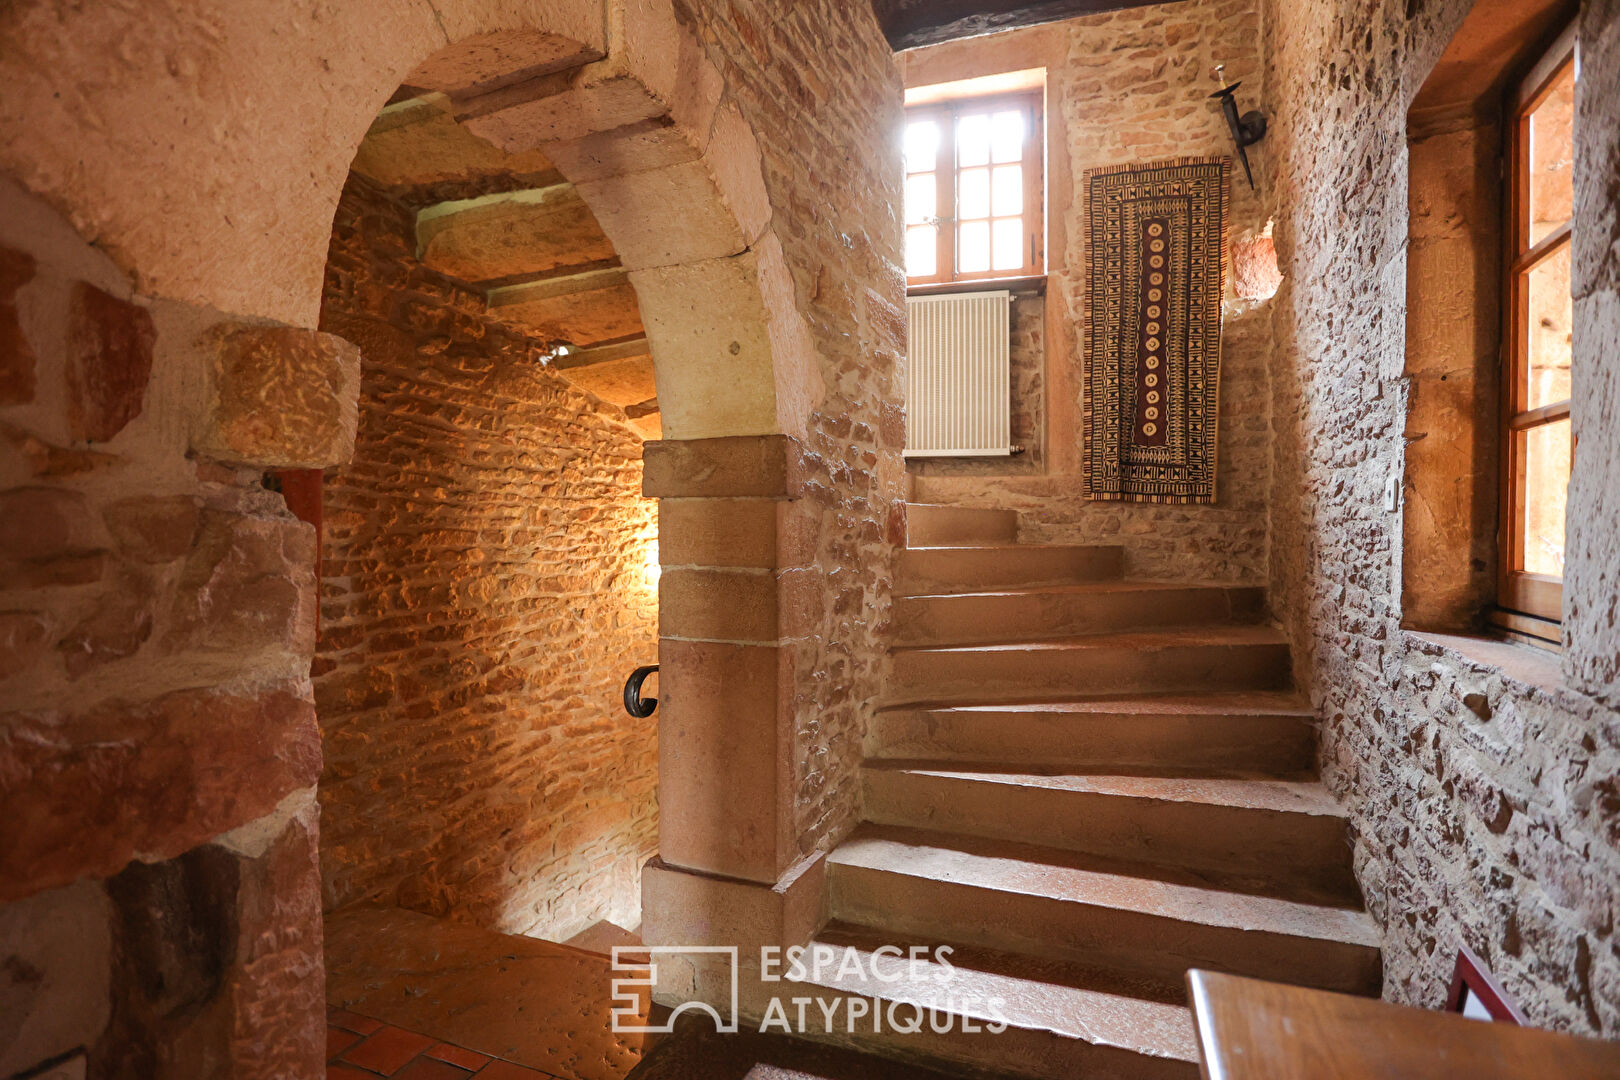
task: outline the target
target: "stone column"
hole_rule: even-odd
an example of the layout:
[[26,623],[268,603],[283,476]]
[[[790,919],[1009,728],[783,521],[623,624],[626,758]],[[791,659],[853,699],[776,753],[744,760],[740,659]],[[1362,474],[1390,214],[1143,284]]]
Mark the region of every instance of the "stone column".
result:
[[[794,697],[793,642],[810,632],[817,598],[812,583],[817,518],[804,500],[800,444],[789,435],[765,435],[646,443],[643,493],[659,498],[660,604],[659,758],[660,856],[647,866],[643,879],[643,940],[652,945],[736,945],[742,951],[745,969],[761,944],[801,945],[820,924],[823,892],[820,857],[799,858],[793,811],[797,786],[793,742]],[[705,981],[687,968],[663,963],[659,973],[660,998],[710,998]]]

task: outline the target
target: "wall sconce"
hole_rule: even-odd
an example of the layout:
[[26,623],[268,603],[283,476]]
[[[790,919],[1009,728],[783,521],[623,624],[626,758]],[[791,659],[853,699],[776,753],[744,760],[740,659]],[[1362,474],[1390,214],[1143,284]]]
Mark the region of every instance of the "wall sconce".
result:
[[1219,98],[1239,156],[1252,191],[1256,187],[1246,150],[1264,137],[1267,130],[1266,117],[1256,109],[1240,115],[1234,95],[1242,82],[1227,85],[1223,65],[1217,65],[1214,70],[1221,89],[1210,95],[1212,99]]

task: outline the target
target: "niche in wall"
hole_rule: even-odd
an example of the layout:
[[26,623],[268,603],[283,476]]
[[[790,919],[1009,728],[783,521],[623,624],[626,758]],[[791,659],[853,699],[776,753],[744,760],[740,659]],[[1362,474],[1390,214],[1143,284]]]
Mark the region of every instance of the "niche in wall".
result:
[[1402,562],[1402,624],[1418,630],[1462,631],[1483,628],[1483,612],[1494,602],[1497,578],[1504,213],[1502,167],[1506,87],[1572,18],[1576,5],[1566,0],[1478,0],[1414,99],[1408,115],[1409,201],[1405,375],[1408,383]]

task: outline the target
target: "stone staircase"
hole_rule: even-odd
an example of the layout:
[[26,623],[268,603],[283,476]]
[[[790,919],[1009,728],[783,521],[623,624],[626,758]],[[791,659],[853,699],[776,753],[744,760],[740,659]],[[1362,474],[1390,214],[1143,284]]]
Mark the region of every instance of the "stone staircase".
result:
[[[1345,817],[1314,775],[1314,737],[1307,705],[1291,691],[1289,646],[1268,623],[1258,588],[1122,581],[1120,548],[1018,545],[1013,512],[913,505],[897,583],[893,674],[888,703],[870,725],[864,755],[864,824],[828,857],[830,922],[814,943],[863,960],[812,981],[824,991],[864,999],[880,1010],[895,1002],[937,1006],[961,1018],[1008,1021],[1006,1031],[870,1035],[886,1052],[1038,1077],[1196,1077],[1196,1040],[1185,1001],[1184,972],[1194,966],[1353,993],[1378,994],[1382,980],[1377,933],[1351,872]],[[897,982],[870,978],[874,949],[952,945],[948,961],[909,968]]]

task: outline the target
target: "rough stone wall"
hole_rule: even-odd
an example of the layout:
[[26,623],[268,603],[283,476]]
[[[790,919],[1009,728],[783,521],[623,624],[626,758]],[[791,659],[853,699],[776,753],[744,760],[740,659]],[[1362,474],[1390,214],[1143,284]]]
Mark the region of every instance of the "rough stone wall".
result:
[[[1265,301],[1240,296],[1230,267],[1224,312],[1217,503],[1192,507],[1090,502],[1081,494],[1082,404],[1087,363],[1084,323],[1086,247],[1082,174],[1089,168],[1178,157],[1232,155],[1231,139],[1219,110],[1207,100],[1215,88],[1213,66],[1224,63],[1229,81],[1243,80],[1242,100],[1252,105],[1262,92],[1259,10],[1255,0],[1188,0],[1182,3],[1148,6],[914,51],[905,58],[908,86],[1045,64],[1047,71],[1048,274],[1045,379],[1015,382],[1014,416],[1038,414],[1046,426],[1041,462],[913,464],[915,500],[1016,509],[1025,541],[1122,544],[1132,576],[1258,582],[1265,576],[1267,480],[1270,464],[1267,370],[1269,327]],[[1234,162],[1229,240],[1244,248],[1263,234],[1267,215]]]
[[1620,3],[1584,2],[1579,32],[1582,72],[1576,100],[1575,232],[1573,272],[1574,318],[1573,426],[1579,447],[1569,500],[1566,542],[1566,574],[1581,587],[1570,592],[1564,618],[1572,650],[1566,673],[1571,683],[1613,708],[1620,708],[1620,647],[1613,638],[1620,620],[1620,419]]
[[633,720],[619,702],[630,669],[657,659],[655,503],[640,497],[641,441],[618,411],[541,366],[542,346],[485,317],[481,297],[422,267],[414,257],[414,217],[361,178],[352,178],[335,221],[321,326],[360,346],[364,360],[355,459],[326,475],[322,616],[314,686],[326,757],[320,792],[324,826],[321,853],[326,903],[384,902],[516,933],[564,940],[601,918],[632,926],[639,921],[640,865],[656,851],[656,719]]
[[1264,20],[1272,130],[1265,153],[1284,282],[1273,309],[1276,442],[1270,596],[1293,630],[1298,665],[1322,720],[1324,775],[1352,811],[1357,871],[1371,910],[1385,927],[1386,997],[1433,1006],[1442,999],[1459,943],[1478,951],[1535,1023],[1612,1035],[1620,1033],[1620,961],[1613,932],[1620,895],[1620,802],[1612,779],[1620,767],[1620,716],[1614,712],[1614,582],[1615,446],[1616,342],[1620,326],[1614,284],[1617,10],[1613,3],[1586,3],[1577,143],[1577,294],[1587,321],[1576,344],[1576,424],[1594,434],[1578,455],[1568,518],[1581,537],[1566,580],[1566,647],[1562,663],[1518,647],[1420,635],[1401,630],[1402,515],[1382,510],[1383,483],[1402,472],[1408,394],[1404,381],[1407,212],[1406,109],[1470,5],[1464,0],[1335,5],[1266,1]]
[[677,12],[702,42],[759,140],[775,230],[793,275],[796,297],[814,341],[826,395],[808,419],[803,513],[817,538],[815,559],[797,594],[807,606],[808,632],[789,643],[795,710],[794,760],[799,771],[794,817],[801,851],[825,849],[852,828],[858,814],[861,729],[881,694],[887,660],[882,635],[888,619],[893,549],[903,536],[903,357],[905,330],[898,226],[900,89],[897,68],[868,5],[819,0],[783,5],[774,0],[677,0]]
[[[80,1046],[88,1049],[92,1076],[317,1077],[323,1067],[315,797],[321,750],[307,671],[314,640],[314,537],[261,482],[262,472],[186,451],[224,410],[238,346],[261,351],[268,368],[307,360],[336,384],[344,379],[343,347],[318,334],[236,323],[210,310],[138,296],[105,255],[80,239],[63,219],[7,179],[0,184],[0,683],[0,1065],[7,1077]],[[307,401],[282,412],[284,432],[295,441],[341,440],[341,417]],[[277,453],[263,443],[243,448],[248,460]]]

